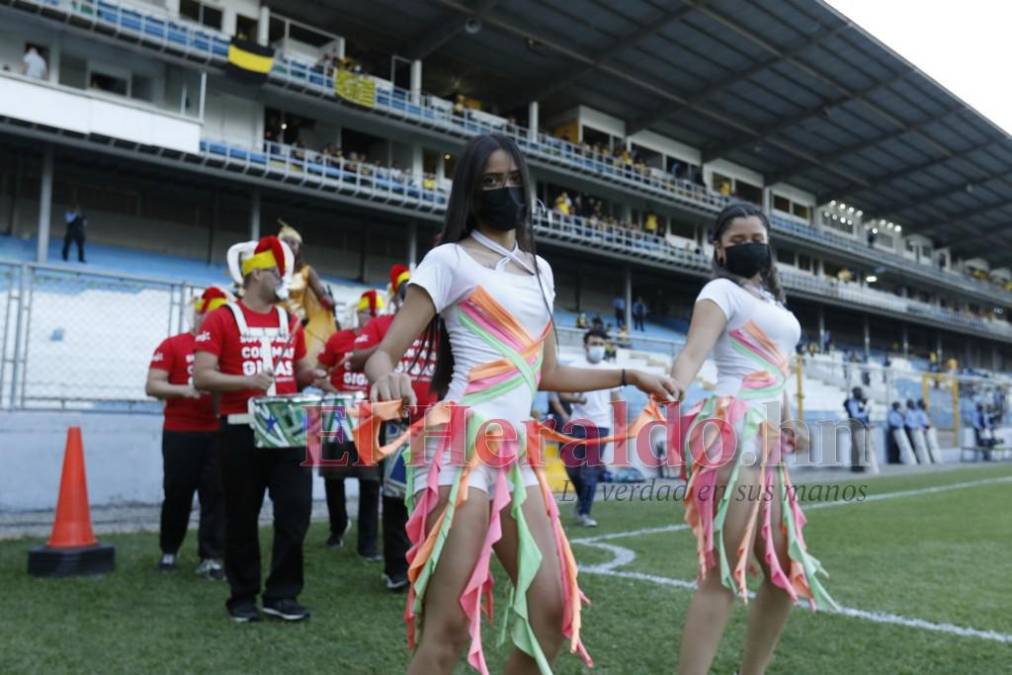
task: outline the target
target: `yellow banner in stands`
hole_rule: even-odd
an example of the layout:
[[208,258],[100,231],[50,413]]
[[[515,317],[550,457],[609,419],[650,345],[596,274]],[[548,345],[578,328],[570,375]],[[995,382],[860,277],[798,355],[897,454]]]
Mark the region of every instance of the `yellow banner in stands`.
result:
[[375,81],[366,76],[358,75],[342,69],[337,69],[335,76],[335,92],[337,96],[367,108],[374,108],[376,101],[376,88]]

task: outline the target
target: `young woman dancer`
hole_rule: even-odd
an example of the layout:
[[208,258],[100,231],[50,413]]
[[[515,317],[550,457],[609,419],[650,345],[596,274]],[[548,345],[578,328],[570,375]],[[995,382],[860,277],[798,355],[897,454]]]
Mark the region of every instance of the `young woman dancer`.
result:
[[695,305],[686,345],[676,359],[671,373],[681,389],[691,384],[707,355],[712,353],[719,372],[715,394],[683,414],[683,452],[690,481],[686,495],[686,520],[696,533],[699,564],[699,586],[686,616],[679,660],[681,674],[707,674],[737,594],[748,601],[745,575],[754,552],[764,577],[751,608],[740,672],[744,675],[765,672],[793,601],[803,597],[814,607],[836,606],[815,575],[823,572],[819,562],[807,553],[802,531],[805,521],[794,494],[786,466],[781,461],[781,449],[807,445],[807,435],[791,416],[785,385],[788,374],[788,359],[800,337],[800,323],[785,306],[769,243],[769,224],[760,208],[746,204],[732,204],[719,213],[712,233],[714,278],[701,291]]
[[[438,344],[433,389],[443,401],[466,407],[466,460],[453,459],[445,441],[428,430],[423,461],[410,460],[408,533],[411,539],[408,605],[405,612],[410,646],[415,646],[415,623],[425,618],[408,672],[418,674],[449,673],[466,648],[468,664],[483,673],[487,672],[481,641],[481,609],[491,613],[490,557],[494,551],[514,583],[507,611],[514,649],[503,673],[551,672],[551,663],[564,641],[589,665],[591,661],[580,640],[580,591],[577,585],[575,563],[559,521],[556,505],[540,469],[528,464],[526,423],[536,389],[578,392],[632,385],[665,401],[678,395],[672,379],[631,370],[578,369],[559,365],[551,316],[555,293],[551,266],[534,252],[531,217],[533,197],[526,162],[512,139],[493,133],[471,140],[457,163],[445,224],[437,245],[413,272],[403,308],[365,368],[375,401],[398,400],[414,403],[410,379],[392,369],[415,338],[428,326],[428,345]],[[511,426],[517,437],[499,444],[495,462],[483,461],[475,448],[475,432],[489,419]]]

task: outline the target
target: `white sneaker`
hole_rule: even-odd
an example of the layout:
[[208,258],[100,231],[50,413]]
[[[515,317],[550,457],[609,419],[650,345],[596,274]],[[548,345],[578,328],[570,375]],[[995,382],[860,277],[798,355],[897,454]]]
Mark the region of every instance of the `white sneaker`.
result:
[[588,515],[579,515],[577,521],[579,525],[586,527],[598,527],[598,522]]
[[225,574],[222,564],[216,559],[203,559],[195,570],[196,575],[213,580],[219,580],[224,579]]

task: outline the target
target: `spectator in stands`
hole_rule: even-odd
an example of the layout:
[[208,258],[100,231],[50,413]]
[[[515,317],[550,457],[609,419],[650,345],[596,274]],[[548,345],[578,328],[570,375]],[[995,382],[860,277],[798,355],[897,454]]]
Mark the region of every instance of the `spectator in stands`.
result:
[[577,328],[584,329],[589,329],[589,323],[585,312],[580,312],[577,316],[575,324]]
[[[590,516],[598,482],[605,467],[604,456],[607,447],[595,442],[589,442],[584,445],[568,444],[563,447],[563,461],[577,497],[577,523],[586,527],[597,527],[597,522]],[[570,424],[562,430],[575,438],[594,439],[607,437],[613,425],[611,403],[621,401],[620,390],[616,388],[584,392],[580,398],[573,402]],[[603,367],[607,336],[604,332],[591,330],[584,335],[584,358],[573,365],[578,368],[597,369]]]
[[224,569],[221,562],[224,553],[224,513],[218,440],[219,421],[215,402],[209,393],[198,391],[192,383],[195,338],[206,315],[229,301],[227,294],[212,285],[194,302],[192,330],[167,338],[153,353],[144,393],[165,402],[162,441],[164,497],[161,508],[159,543],[162,555],[157,568],[162,571],[177,570],[177,557],[186,535],[195,492],[199,495],[200,515],[197,539],[200,562],[196,570],[197,574],[213,579],[224,579]]
[[876,454],[870,431],[870,409],[868,401],[860,387],[854,387],[851,396],[845,403],[851,435],[851,472],[862,472],[869,470],[873,473],[878,473],[878,466]]
[[591,329],[598,330],[606,331],[604,322],[602,318],[599,314],[595,314],[591,322]]
[[24,54],[22,59],[21,74],[30,78],[44,80],[48,78],[48,68],[45,60],[40,54],[38,48],[34,45],[28,44],[25,49]]
[[992,457],[992,449],[997,443],[993,430],[991,418],[982,403],[977,403],[973,416],[973,424],[976,447],[984,450],[982,454],[984,461],[990,461]]
[[626,306],[624,297],[620,296],[616,296],[613,300],[612,305],[617,326],[623,326],[625,322],[625,310]]
[[900,402],[897,401],[892,403],[892,407],[887,416],[887,463],[892,464],[901,464],[901,459],[900,447],[897,435],[904,433],[905,417],[903,414]]
[[634,324],[634,330],[645,331],[645,321],[647,314],[647,307],[642,298],[643,297],[638,297],[632,308],[632,313]]
[[873,228],[867,232],[867,241],[869,248],[873,248],[875,244],[877,237],[877,230]]
[[629,348],[631,345],[629,333],[627,328],[625,324],[622,324],[619,329],[616,341],[617,345],[624,348]]
[[649,234],[655,235],[655,236],[659,234],[659,223],[658,216],[650,209],[646,214],[644,224],[644,231]]
[[70,248],[72,242],[76,245],[79,263],[86,263],[84,249],[85,245],[87,220],[83,214],[79,205],[75,205],[73,209],[70,209],[65,212],[65,218],[66,228],[62,252],[62,257],[64,261],[68,260]]
[[561,215],[567,216],[571,214],[572,208],[572,202],[567,192],[566,191],[562,191],[555,200],[554,205],[554,210]]
[[821,349],[822,353],[827,354],[831,353],[832,347],[832,335],[830,329],[825,329],[821,337]]

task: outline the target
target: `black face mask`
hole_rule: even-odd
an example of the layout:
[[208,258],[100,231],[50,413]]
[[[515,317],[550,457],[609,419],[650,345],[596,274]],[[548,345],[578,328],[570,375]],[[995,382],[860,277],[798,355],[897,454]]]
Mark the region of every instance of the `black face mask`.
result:
[[504,187],[490,190],[485,190],[480,193],[477,215],[480,221],[499,231],[506,231],[517,228],[525,218],[526,207],[522,189],[518,187]]
[[753,242],[751,243],[739,244],[724,248],[725,257],[724,266],[731,273],[741,277],[750,278],[761,272],[765,272],[771,267],[771,252],[768,244]]

